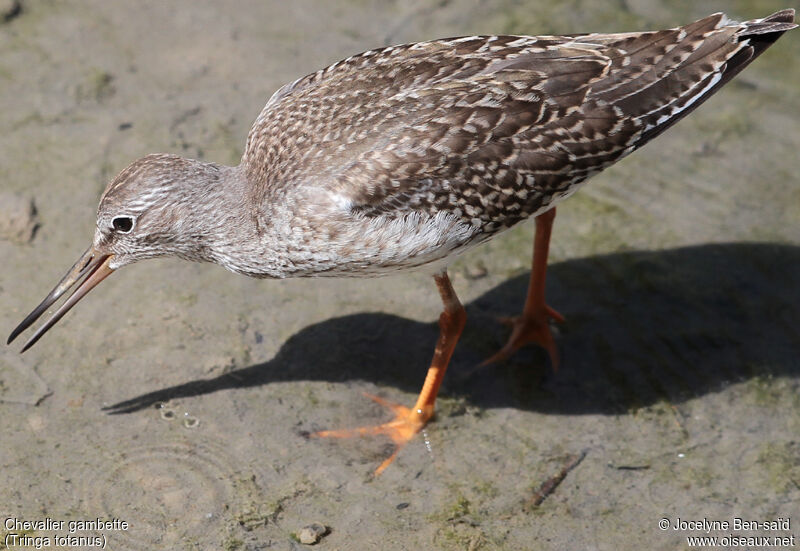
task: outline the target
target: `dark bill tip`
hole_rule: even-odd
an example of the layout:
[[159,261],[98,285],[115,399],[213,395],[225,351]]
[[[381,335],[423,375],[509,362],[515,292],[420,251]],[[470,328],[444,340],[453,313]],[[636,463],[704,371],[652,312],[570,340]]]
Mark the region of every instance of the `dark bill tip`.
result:
[[81,256],[46,297],[11,333],[6,343],[9,344],[18,336],[36,321],[52,304],[56,302],[61,295],[70,288],[78,281],[91,269],[92,261],[95,255],[92,247],[89,247]]
[[40,317],[58,297],[51,292],[31,313],[27,315],[23,321],[12,331],[7,340],[7,345],[11,344],[16,338]]
[[99,255],[90,247],[78,260],[56,286],[45,298],[11,333],[7,341],[8,345],[31,325],[68,290],[77,282],[82,281],[77,288],[47,322],[41,326],[27,342],[21,352],[25,351],[33,345],[83,297],[95,286],[113,271],[108,265],[113,255]]

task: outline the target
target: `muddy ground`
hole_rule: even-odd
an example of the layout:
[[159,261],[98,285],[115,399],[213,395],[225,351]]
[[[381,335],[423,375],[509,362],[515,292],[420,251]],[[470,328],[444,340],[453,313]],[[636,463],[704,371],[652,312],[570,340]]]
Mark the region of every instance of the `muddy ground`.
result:
[[[800,537],[800,197],[797,154],[800,140],[800,30],[782,40],[696,113],[649,146],[602,174],[558,209],[548,281],[549,302],[568,318],[557,337],[564,365],[553,375],[541,350],[528,348],[500,367],[476,368],[507,336],[494,316],[518,312],[525,294],[533,226],[526,224],[459,259],[450,270],[470,318],[441,392],[438,417],[377,480],[369,475],[388,452],[385,441],[307,441],[304,431],[380,422],[388,417],[363,391],[410,405],[419,391],[433,346],[440,303],[432,281],[420,273],[373,280],[251,280],[214,266],[159,259],[124,268],[110,278],[31,351],[20,357],[17,343],[0,351],[0,534],[33,537],[70,537],[68,525],[53,531],[9,525],[6,519],[72,521],[120,519],[128,528],[76,532],[73,536],[104,535],[108,549],[301,549],[300,529],[315,521],[329,528],[318,549],[685,549],[685,537],[704,530],[660,530],[661,518],[716,521],[792,519],[770,535]],[[271,93],[283,83],[354,53],[387,44],[474,33],[568,33],[669,27],[721,9],[736,18],[759,17],[790,5],[789,1],[495,1],[464,0],[374,1],[104,2],[2,1],[0,20],[0,326],[4,336],[29,312],[91,241],[97,198],[109,179],[134,159],[152,151],[237,164],[250,125]],[[767,535],[731,526],[711,535]],[[549,493],[541,487],[577,463]]]

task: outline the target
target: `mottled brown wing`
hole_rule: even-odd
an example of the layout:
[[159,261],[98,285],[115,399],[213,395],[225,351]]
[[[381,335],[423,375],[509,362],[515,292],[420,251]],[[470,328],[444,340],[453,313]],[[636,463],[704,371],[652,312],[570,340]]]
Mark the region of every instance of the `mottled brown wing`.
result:
[[[485,71],[466,80],[453,80],[415,92],[403,102],[408,114],[403,124],[386,144],[362,154],[335,175],[337,184],[351,199],[354,210],[369,216],[398,214],[410,211],[436,212],[450,211],[489,231],[511,225],[540,209],[546,199],[561,191],[560,186],[602,162],[600,157],[625,144],[636,129],[636,124],[619,121],[611,109],[586,101],[591,85],[606,74],[611,61],[590,51],[564,47],[539,53],[528,52],[504,62],[501,68],[489,66]],[[568,54],[558,58],[554,53]]]
[[[273,181],[277,187],[308,178],[323,181],[337,175],[359,159],[400,150],[402,144],[416,143],[411,149],[421,151],[422,147],[417,138],[426,132],[435,133],[439,127],[451,127],[460,120],[465,122],[476,108],[490,114],[489,123],[499,126],[497,131],[511,133],[518,124],[512,118],[516,113],[522,122],[529,117],[525,109],[515,109],[516,101],[509,101],[511,94],[538,102],[538,97],[526,98],[525,90],[546,80],[546,71],[528,72],[529,82],[519,78],[513,79],[514,67],[507,69],[508,81],[494,83],[490,66],[535,51],[545,59],[559,53],[531,37],[469,37],[465,38],[399,46],[362,53],[283,87],[272,96],[251,130],[244,157],[250,164],[250,171],[264,170],[262,177]],[[555,74],[550,87],[561,82]],[[494,115],[506,113],[501,119]]]
[[393,216],[411,211],[434,212],[449,211],[488,232],[507,227],[573,192],[579,183],[634,150],[695,107],[776,39],[780,32],[793,27],[790,9],[753,23],[732,23],[718,13],[681,28],[655,32],[563,37],[471,37],[400,46],[357,55],[280,89],[266,106],[249,137],[245,158],[251,159],[250,175],[273,181],[268,188],[277,192],[311,179],[340,195],[353,211],[368,216]]

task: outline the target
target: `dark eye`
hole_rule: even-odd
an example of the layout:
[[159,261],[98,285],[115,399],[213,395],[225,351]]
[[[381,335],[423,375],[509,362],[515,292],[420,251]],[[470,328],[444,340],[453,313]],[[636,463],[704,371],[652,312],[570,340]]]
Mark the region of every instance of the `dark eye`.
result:
[[112,224],[115,230],[121,233],[126,233],[130,232],[133,226],[133,219],[129,217],[117,217],[112,220]]

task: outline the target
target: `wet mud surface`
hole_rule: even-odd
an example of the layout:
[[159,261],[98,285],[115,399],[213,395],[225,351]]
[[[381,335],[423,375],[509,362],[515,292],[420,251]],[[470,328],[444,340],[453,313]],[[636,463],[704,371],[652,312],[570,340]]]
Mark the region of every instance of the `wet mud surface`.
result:
[[[548,302],[568,318],[556,334],[563,366],[553,374],[541,349],[527,348],[503,365],[478,368],[507,338],[495,317],[519,312],[527,285],[533,225],[525,224],[458,259],[450,271],[469,318],[440,395],[437,417],[377,480],[370,474],[390,450],[382,439],[331,441],[305,438],[307,432],[382,422],[388,415],[363,392],[411,405],[422,383],[436,336],[440,304],[432,279],[420,273],[370,280],[251,280],[214,266],[171,260],[147,261],[118,271],[23,357],[16,343],[0,352],[0,535],[69,536],[69,531],[8,527],[6,519],[79,521],[120,519],[129,527],[76,530],[74,536],[104,536],[109,549],[305,549],[313,536],[319,549],[683,549],[692,530],[660,530],[660,519],[757,520],[791,519],[791,528],[772,535],[800,536],[800,401],[800,192],[796,152],[800,149],[800,34],[789,34],[706,104],[655,142],[602,174],[558,208],[548,275]],[[107,181],[134,159],[152,152],[168,152],[230,164],[237,163],[250,125],[273,91],[284,83],[356,52],[387,44],[474,33],[568,33],[669,27],[720,10],[740,19],[762,16],[790,5],[772,1],[652,2],[419,1],[415,2],[185,2],[6,2],[0,5],[0,314],[5,335],[33,308],[90,242],[97,200]],[[766,535],[758,531],[727,531],[740,536]]]

